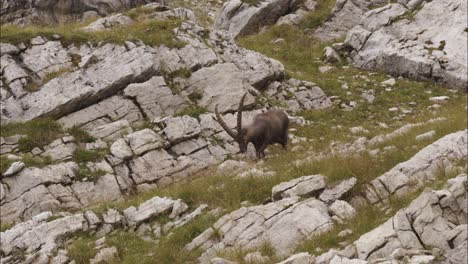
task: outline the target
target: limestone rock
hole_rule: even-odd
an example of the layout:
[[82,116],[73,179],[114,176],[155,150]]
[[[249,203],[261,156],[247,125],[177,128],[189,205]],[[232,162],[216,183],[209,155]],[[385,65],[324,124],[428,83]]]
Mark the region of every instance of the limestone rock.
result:
[[90,264],[98,264],[100,263],[112,261],[114,259],[118,257],[117,247],[111,247],[109,248],[104,248],[99,251],[94,258],[90,260]]
[[179,117],[172,117],[165,119],[163,125],[165,126],[163,130],[164,133],[172,144],[177,143],[181,141],[189,139],[198,135],[201,131],[200,126],[197,119],[187,116],[183,116]]
[[132,98],[137,101],[147,117],[151,119],[158,117],[163,117],[174,114],[178,111],[183,109],[183,107],[187,105],[187,101],[177,94],[173,94],[172,92],[165,82],[163,77],[156,76],[145,82],[130,84],[124,91],[125,96]]
[[351,218],[356,214],[356,210],[349,204],[346,202],[342,200],[336,200],[330,205],[329,209],[332,215],[337,215],[340,219],[345,220]]
[[341,198],[344,195],[352,189],[355,185],[357,181],[356,178],[352,177],[352,178],[345,180],[342,181],[337,184],[333,187],[328,187],[320,194],[319,199],[326,203],[329,203]]
[[278,264],[311,264],[315,262],[315,260],[314,256],[312,256],[308,253],[304,252],[302,253],[298,253],[294,255],[291,256],[285,260],[281,262],[277,263]]
[[118,13],[107,17],[101,18],[93,22],[87,26],[82,28],[82,30],[89,32],[108,30],[115,27],[122,26],[128,26],[132,24],[133,24],[133,20],[130,18],[120,13]]
[[[285,255],[293,250],[299,241],[316,233],[330,228],[332,224],[330,216],[328,215],[326,206],[322,202],[312,198],[299,202],[297,197],[293,198],[286,198],[276,202],[258,206],[248,207],[243,207],[229,214],[224,216],[215,223],[212,228],[208,229],[185,247],[190,250],[199,247],[208,254],[209,248],[216,249],[220,249],[240,246],[246,249],[253,248],[259,246],[266,241],[269,242],[279,255]],[[212,237],[214,232],[213,227],[221,234],[219,241]],[[307,219],[307,221],[302,221],[299,219]]]
[[352,60],[354,66],[369,70],[379,70],[390,74],[409,77],[421,80],[434,80],[448,86],[465,88],[467,79],[467,44],[463,37],[466,33],[463,24],[466,14],[465,10],[467,2],[459,0],[451,0],[446,2],[418,1],[417,7],[405,6],[399,3],[390,4],[367,12],[359,24],[348,33],[345,44],[352,47],[352,51],[348,53]]
[[[76,71],[66,74],[54,79],[43,85],[39,91],[27,94],[19,100],[6,105],[2,117],[7,120],[24,121],[39,117],[44,117],[48,116],[57,118],[68,114],[80,107],[89,105],[121,90],[131,81],[144,80],[151,74],[155,72],[156,61],[152,49],[145,46],[135,48],[128,51],[124,47],[111,44],[106,44],[98,49],[94,52],[99,59],[96,63],[91,65],[81,71]],[[31,68],[37,59],[31,57]],[[22,109],[19,113],[16,109],[18,105],[22,105]],[[40,65],[34,71],[41,72],[42,68]],[[83,75],[88,77],[83,79]]]
[[17,162],[13,162],[10,166],[2,175],[2,177],[9,177],[21,171],[25,166],[26,165],[22,162],[16,161]]
[[292,10],[297,9],[299,1],[281,0],[272,0],[262,1],[255,4],[251,4],[245,3],[240,0],[230,0],[225,3],[216,18],[214,28],[220,30],[225,30],[234,36],[241,35],[246,35],[254,33],[264,26],[275,23],[279,18]]
[[179,199],[174,202],[174,203],[171,214],[169,216],[171,219],[175,218],[179,216],[183,213],[189,209],[188,205],[183,202],[183,201]]
[[151,150],[163,147],[167,144],[161,136],[150,129],[146,128],[146,129],[141,130],[127,135],[126,138],[134,154],[139,156],[140,155]]
[[[202,94],[202,98],[197,103],[208,110],[213,112],[218,104],[220,113],[224,113],[228,111],[236,111],[241,97],[251,89],[251,87],[243,72],[233,63],[222,63],[224,64],[219,64],[199,70],[192,74],[188,81],[188,86],[185,90],[187,94],[197,92]],[[249,94],[248,94],[243,104],[247,107],[251,106],[254,102],[254,98]],[[233,98],[239,98],[238,100],[233,100]]]
[[309,176],[305,176],[292,180],[288,182],[284,182],[277,185],[272,188],[272,196],[274,200],[279,200],[283,198],[291,197],[296,196],[307,196],[325,188],[325,183],[323,175],[311,175]]
[[132,206],[124,210],[124,215],[129,224],[129,225],[133,226],[138,225],[143,222],[150,219],[150,218],[169,211],[172,209],[175,201],[168,198],[155,197],[141,204],[136,208]]
[[113,143],[110,148],[110,153],[116,157],[122,160],[124,160],[128,158],[133,156],[133,153],[131,149],[123,138],[120,138]]

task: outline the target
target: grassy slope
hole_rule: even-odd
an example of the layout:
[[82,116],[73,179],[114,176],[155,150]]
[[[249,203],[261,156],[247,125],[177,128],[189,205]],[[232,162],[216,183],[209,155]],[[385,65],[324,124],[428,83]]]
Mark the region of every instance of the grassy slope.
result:
[[[279,60],[284,64],[289,76],[315,82],[329,95],[339,96],[343,101],[358,101],[358,105],[353,111],[345,112],[336,107],[320,111],[307,111],[300,114],[314,123],[307,127],[297,127],[296,135],[309,138],[310,142],[301,145],[304,151],[299,152],[284,152],[276,147],[271,147],[271,155],[265,162],[264,167],[277,172],[277,176],[266,178],[252,178],[236,179],[229,175],[218,175],[213,171],[205,171],[189,182],[182,182],[160,189],[130,197],[122,202],[102,205],[93,209],[99,213],[110,207],[121,209],[138,204],[156,195],[181,198],[193,208],[202,203],[208,204],[213,208],[220,206],[229,212],[238,208],[243,200],[258,204],[270,196],[272,187],[278,183],[305,175],[320,173],[326,176],[329,182],[356,176],[361,185],[378,176],[400,162],[408,159],[420,149],[446,134],[466,128],[465,104],[467,96],[448,92],[446,88],[439,87],[433,84],[400,80],[390,93],[378,84],[390,77],[380,73],[375,74],[336,64],[335,69],[323,74],[317,70],[322,64],[319,60],[324,43],[320,43],[300,30],[285,26],[268,28],[265,32],[238,40],[238,44]],[[197,257],[197,253],[187,253],[182,251],[183,246],[217,220],[213,217],[204,214],[184,227],[178,229],[170,236],[164,236],[157,245],[143,240],[131,232],[117,232],[107,236],[107,245],[119,248],[119,259],[114,263],[134,263],[135,259],[142,263],[186,263],[192,261]],[[360,125],[371,131],[366,137],[388,132],[407,123],[427,120],[436,116],[448,117],[448,120],[441,123],[424,125],[379,147],[394,145],[398,150],[378,157],[362,154],[344,157],[332,156],[318,162],[312,162],[298,167],[290,165],[295,161],[312,154],[304,152],[309,149],[313,154],[326,150],[331,142],[352,142],[355,138],[349,134],[349,127]],[[39,34],[47,36],[58,33],[64,36],[64,41],[74,42],[89,41],[111,41],[120,42],[126,40],[131,32],[124,28],[114,33],[110,32],[91,36],[68,26],[63,28],[27,28],[23,30],[2,27],[2,40],[6,31],[7,41],[16,43]],[[380,214],[370,208],[361,211],[355,219],[349,223],[300,246],[299,250],[313,251],[318,243],[324,249],[337,246],[336,234],[346,227],[353,227],[353,238],[382,222],[386,217],[375,217]],[[69,255],[79,263],[84,263],[96,252],[92,251],[95,237],[84,235],[72,242]],[[451,103],[434,112],[426,110],[430,104],[428,97],[438,95],[451,95]],[[372,105],[360,100],[362,90],[374,89],[377,99]],[[436,138],[417,143],[413,136],[433,129],[437,131]],[[400,118],[386,110],[395,106],[413,110],[413,114]],[[272,45],[271,41],[282,37],[286,42]],[[378,122],[385,122],[390,128],[380,128]],[[345,81],[350,88],[346,91],[340,87]],[[273,252],[266,247],[263,252],[272,256]],[[160,40],[153,40],[149,34],[150,43],[161,43]],[[417,102],[415,107],[409,106],[408,102]],[[394,210],[406,204],[402,201]],[[326,17],[325,12],[318,21]],[[323,11],[329,6],[324,4]]]

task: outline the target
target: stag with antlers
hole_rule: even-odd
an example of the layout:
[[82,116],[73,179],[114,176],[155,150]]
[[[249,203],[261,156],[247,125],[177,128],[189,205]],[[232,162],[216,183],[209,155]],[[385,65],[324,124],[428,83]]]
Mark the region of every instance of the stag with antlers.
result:
[[215,113],[218,122],[227,133],[239,144],[240,152],[245,153],[247,149],[247,145],[251,142],[254,146],[256,151],[256,156],[260,159],[266,157],[264,152],[268,145],[278,143],[282,145],[285,150],[287,148],[289,120],[288,116],[281,110],[273,109],[255,116],[252,123],[247,126],[242,126],[242,115],[244,100],[247,94],[246,92],[241,99],[237,113],[237,123],[236,132],[229,128],[224,121],[218,111],[218,106],[215,107]]

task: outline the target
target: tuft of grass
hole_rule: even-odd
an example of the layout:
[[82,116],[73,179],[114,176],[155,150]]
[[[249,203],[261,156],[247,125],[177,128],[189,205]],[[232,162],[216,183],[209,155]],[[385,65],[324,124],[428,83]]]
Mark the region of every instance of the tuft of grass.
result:
[[27,152],[31,150],[35,147],[41,147],[50,143],[54,140],[64,135],[63,133],[61,125],[57,122],[51,119],[37,119],[22,123],[16,123],[2,124],[1,136],[3,137],[21,134],[26,136],[19,141],[19,150],[23,152]]
[[195,91],[191,93],[188,96],[188,97],[193,103],[197,103],[198,101],[202,99],[203,95],[202,92],[198,91]]
[[12,223],[1,223],[0,226],[0,232],[4,232],[12,228],[15,225]]
[[95,141],[96,139],[87,132],[84,130],[78,127],[73,127],[66,130],[67,133],[74,137],[77,142],[86,143],[91,143]]
[[199,116],[207,112],[207,109],[203,107],[196,105],[191,105],[184,108],[176,113],[175,116],[181,116],[186,115],[199,119]]
[[72,70],[68,67],[64,67],[56,71],[51,72],[45,75],[43,79],[42,80],[43,85],[51,80],[56,78],[66,73],[71,71]]
[[41,168],[52,164],[52,158],[49,156],[44,157],[34,156],[30,154],[24,154],[22,158],[22,162],[28,167],[36,167]]
[[330,17],[331,13],[331,11],[335,5],[336,0],[318,0],[314,11],[309,13],[304,20],[300,23],[299,27],[303,30],[307,32],[311,32],[314,30]]
[[128,26],[117,27],[107,31],[91,32],[86,32],[82,30],[83,24],[66,24],[58,26],[43,27],[37,26],[20,27],[9,25],[3,25],[1,28],[2,41],[7,43],[18,44],[23,42],[27,42],[31,39],[37,36],[41,36],[49,38],[56,34],[62,36],[61,42],[66,46],[73,44],[81,44],[89,42],[93,44],[106,43],[110,43],[123,44],[127,41],[133,41],[140,40],[149,45],[155,46],[164,45],[173,48],[179,48],[185,46],[185,43],[174,39],[176,38],[173,29],[181,25],[181,20],[175,19],[168,19],[164,20],[151,20],[138,22]]
[[137,20],[141,17],[145,15],[147,15],[157,11],[151,8],[143,7],[145,6],[139,6],[141,7],[134,8],[123,13],[125,15],[129,17],[133,20]]
[[14,161],[11,160],[6,157],[7,156],[2,155],[1,157],[0,155],[0,171],[2,175],[11,165]]
[[73,158],[75,162],[79,163],[94,162],[104,158],[108,151],[107,149],[88,150],[81,148],[77,148],[74,153]]
[[68,252],[67,254],[70,258],[70,259],[74,260],[76,264],[88,264],[90,259],[91,259],[99,252],[95,247],[95,237],[91,235],[87,234],[77,234],[76,237],[68,248]]
[[103,176],[107,173],[105,171],[98,169],[100,170],[93,171],[84,165],[80,164],[78,170],[75,171],[75,176],[78,180],[82,181],[86,179],[95,182],[99,179],[99,177]]

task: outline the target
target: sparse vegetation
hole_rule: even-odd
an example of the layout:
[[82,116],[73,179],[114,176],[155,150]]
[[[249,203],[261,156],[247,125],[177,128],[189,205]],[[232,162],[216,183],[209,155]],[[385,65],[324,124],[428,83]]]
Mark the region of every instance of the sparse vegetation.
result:
[[8,230],[13,227],[13,224],[9,223],[1,223],[0,228],[0,232],[6,232],[4,231]]
[[23,152],[27,152],[31,150],[35,147],[40,147],[46,145],[50,143],[54,140],[62,136],[63,132],[60,124],[55,121],[51,119],[37,119],[29,121],[22,123],[16,123],[2,124],[1,135],[3,137],[11,136],[19,134],[26,136],[22,138],[20,138],[18,149]]
[[43,77],[42,82],[43,84],[47,83],[51,80],[56,78],[66,73],[71,71],[72,70],[68,67],[64,67],[56,71],[51,72],[47,74]]
[[332,8],[336,5],[335,4],[336,0],[318,0],[314,11],[309,13],[305,19],[300,23],[299,27],[303,30],[307,32],[311,32],[314,30],[326,20],[330,16]]
[[103,158],[108,153],[108,149],[88,150],[81,148],[77,148],[74,153],[73,158],[77,163],[81,163],[92,162],[97,161]]
[[193,103],[197,103],[198,101],[202,99],[203,95],[203,93],[199,91],[195,91],[191,93],[188,96],[188,97]]
[[186,44],[174,39],[175,36],[172,30],[180,25],[181,21],[176,19],[169,19],[165,20],[156,20],[140,21],[129,26],[119,27],[107,31],[91,32],[86,32],[80,29],[85,24],[67,24],[51,27],[46,27],[34,26],[22,27],[7,25],[2,25],[1,29],[2,41],[7,43],[18,44],[22,42],[26,43],[32,38],[39,36],[50,38],[56,34],[62,36],[61,42],[66,46],[73,44],[78,44],[90,42],[94,44],[102,43],[111,43],[122,44],[126,41],[131,41],[140,40],[149,45],[155,46],[164,45],[170,47],[182,47]]
[[0,157],[0,170],[1,174],[2,174],[8,170],[8,169],[14,161],[7,158],[7,157],[3,155],[1,156]]
[[181,116],[186,115],[199,119],[199,116],[202,114],[207,112],[206,108],[198,106],[199,105],[191,105],[184,108],[176,113],[175,116]]
[[88,264],[90,259],[91,259],[99,252],[95,247],[95,237],[91,235],[85,234],[80,235],[75,235],[76,237],[68,248],[68,252],[67,254],[70,258],[70,259],[74,260],[76,264]]
[[73,127],[66,130],[67,133],[74,137],[77,142],[88,143],[94,142],[96,139],[87,132],[84,130],[78,127]]
[[30,154],[24,154],[22,158],[22,162],[28,167],[37,167],[39,168],[44,167],[53,163],[52,160],[53,159],[49,156],[42,157],[36,156],[34,156]]
[[99,169],[94,171],[82,164],[80,164],[78,170],[75,171],[75,176],[78,180],[82,181],[86,179],[86,180],[97,181],[99,178],[100,177],[106,174],[106,172],[102,170]]
[[106,244],[110,246],[116,246],[119,253],[119,259],[111,263],[150,263],[173,264],[194,262],[201,252],[190,252],[183,249],[185,245],[215,222],[216,219],[212,216],[205,214],[198,217],[182,227],[175,229],[170,236],[166,236],[162,237],[157,245],[151,242],[146,241],[134,234],[127,232],[117,232],[106,239]]

